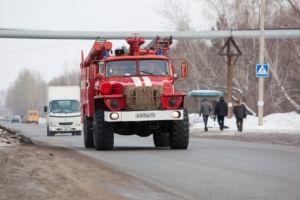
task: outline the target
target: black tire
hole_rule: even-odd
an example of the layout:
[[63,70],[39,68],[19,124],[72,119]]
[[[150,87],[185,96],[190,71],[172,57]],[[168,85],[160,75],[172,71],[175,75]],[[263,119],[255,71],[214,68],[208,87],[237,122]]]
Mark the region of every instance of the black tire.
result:
[[48,125],[47,127],[47,136],[54,136],[54,133],[50,131]]
[[81,131],[77,131],[76,134],[78,136],[82,135],[81,134]]
[[72,132],[72,136],[76,136],[76,132]]
[[187,149],[189,142],[189,122],[188,113],[185,109],[184,112],[183,120],[173,121],[171,125],[170,136],[170,145],[171,149]]
[[158,130],[158,132],[157,130],[154,134],[153,132],[153,140],[155,147],[169,147],[169,133],[167,132],[162,132]]
[[114,139],[114,135],[112,126],[108,123],[104,121],[104,111],[100,110],[97,110],[95,114],[93,128],[94,128],[93,132],[94,140],[94,146],[96,149],[97,150],[111,150],[113,149]]
[[85,148],[94,148],[93,130],[93,118],[89,118],[85,117],[84,120],[83,127],[84,143]]
[[47,128],[47,136],[50,136],[50,133],[48,125]]

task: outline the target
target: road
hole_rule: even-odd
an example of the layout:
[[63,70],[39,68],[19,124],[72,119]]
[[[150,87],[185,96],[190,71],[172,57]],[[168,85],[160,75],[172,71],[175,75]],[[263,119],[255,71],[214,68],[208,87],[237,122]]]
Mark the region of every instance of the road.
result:
[[[169,193],[174,195],[180,199],[266,199],[274,200],[291,199],[300,200],[300,147],[283,145],[264,144],[236,141],[196,138],[190,138],[190,142],[188,150],[171,150],[163,148],[159,149],[154,148],[153,144],[152,137],[141,138],[134,136],[115,136],[115,149],[112,151],[96,151],[92,149],[85,149],[83,146],[83,140],[82,136],[59,135],[52,137],[46,137],[46,131],[45,126],[30,124],[10,124],[1,122],[2,125],[21,130],[25,135],[30,137],[34,140],[44,141],[54,145],[62,146],[73,149],[81,153],[89,156],[116,170],[124,172],[137,178],[148,184],[154,185]],[[152,199],[160,199],[153,194]]]

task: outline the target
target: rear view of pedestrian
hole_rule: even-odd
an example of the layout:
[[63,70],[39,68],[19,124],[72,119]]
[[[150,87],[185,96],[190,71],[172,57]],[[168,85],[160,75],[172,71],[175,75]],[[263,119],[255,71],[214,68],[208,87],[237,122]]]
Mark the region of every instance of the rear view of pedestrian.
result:
[[205,97],[201,103],[200,111],[199,114],[200,117],[202,113],[202,115],[205,127],[205,129],[203,130],[208,131],[207,122],[208,122],[208,118],[210,114],[212,111],[212,105],[208,102],[206,98]]
[[224,99],[224,97],[220,97],[220,99],[217,103],[215,107],[215,111],[214,112],[215,116],[217,116],[218,123],[221,131],[222,129],[223,131],[224,125],[224,120],[226,115],[227,117],[228,110],[228,106]]
[[238,103],[234,106],[233,111],[236,118],[236,124],[239,132],[242,132],[243,126],[243,118],[246,118],[246,109],[244,105],[244,104],[241,103],[240,99],[238,99],[237,102]]

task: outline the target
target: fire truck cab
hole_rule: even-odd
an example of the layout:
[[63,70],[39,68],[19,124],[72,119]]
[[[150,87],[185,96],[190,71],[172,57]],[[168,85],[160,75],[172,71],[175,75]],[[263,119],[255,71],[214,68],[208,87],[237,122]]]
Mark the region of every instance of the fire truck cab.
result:
[[[187,111],[183,108],[184,102],[185,92],[176,91],[174,83],[179,75],[174,72],[174,67],[167,53],[172,42],[172,38],[156,38],[149,48],[141,49],[140,47],[144,42],[143,38],[135,36],[127,39],[127,41],[130,46],[129,53],[122,49],[115,50],[115,55],[110,55],[112,47],[112,43],[108,41],[96,41],[85,60],[82,53],[81,72],[81,114],[83,122],[84,136],[84,143],[86,148],[91,148],[95,147],[98,150],[109,150],[113,149],[114,143],[114,134],[127,135],[135,134],[144,137],[148,136],[152,134],[154,143],[156,147],[169,147],[172,149],[187,149],[189,140],[189,124]],[[183,78],[187,78],[188,74],[188,66],[186,61],[181,62],[181,74]]]

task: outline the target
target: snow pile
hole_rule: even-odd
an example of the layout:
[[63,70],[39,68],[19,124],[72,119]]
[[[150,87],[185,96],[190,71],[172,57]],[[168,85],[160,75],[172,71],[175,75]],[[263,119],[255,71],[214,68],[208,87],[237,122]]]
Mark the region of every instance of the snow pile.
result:
[[10,146],[11,144],[9,140],[5,137],[4,137],[6,133],[6,131],[1,128],[0,129],[0,147],[6,146]]
[[21,134],[16,132],[16,131],[9,129],[0,125],[0,147],[3,146],[8,146],[16,144],[33,144],[33,143],[30,138],[28,138],[25,136]]
[[[255,116],[248,116],[244,120],[244,124],[243,128],[245,132],[250,131],[257,131],[261,132],[268,131],[276,132],[289,131],[295,133],[300,133],[300,115],[295,112],[288,113],[275,113],[264,117],[262,126],[258,126],[258,118]],[[204,125],[203,121],[202,116],[200,118],[198,114],[193,113],[189,115],[190,125],[191,130],[199,130],[197,129],[204,130]],[[225,126],[229,126],[227,130],[237,131],[236,124],[236,120],[234,116],[231,119],[225,118]],[[216,119],[216,121],[209,117],[208,124],[209,129],[214,130],[218,130],[219,126]]]

